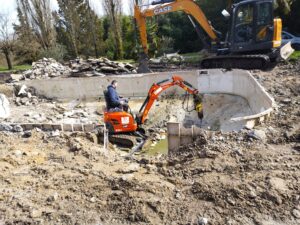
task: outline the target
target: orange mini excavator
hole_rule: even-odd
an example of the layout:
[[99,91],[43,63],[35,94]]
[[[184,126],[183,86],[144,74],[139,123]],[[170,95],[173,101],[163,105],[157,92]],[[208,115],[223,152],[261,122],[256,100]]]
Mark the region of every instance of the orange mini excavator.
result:
[[[162,92],[167,89],[173,86],[178,86],[182,88],[186,91],[186,96],[189,94],[193,95],[194,107],[191,109],[198,111],[198,115],[201,115],[202,109],[202,99],[197,90],[189,83],[178,76],[173,76],[170,78],[153,84],[149,90],[148,94],[137,115],[134,115],[129,107],[128,111],[112,112],[105,110],[104,115],[104,122],[109,133],[109,140],[111,143],[118,144],[125,147],[131,148],[135,146],[140,143],[144,142],[147,136],[145,131],[142,127],[146,120],[150,109],[155,101]],[[99,127],[97,133],[100,140],[103,135],[103,130]],[[105,96],[106,101],[107,103],[107,96]],[[183,108],[185,104],[183,101]]]

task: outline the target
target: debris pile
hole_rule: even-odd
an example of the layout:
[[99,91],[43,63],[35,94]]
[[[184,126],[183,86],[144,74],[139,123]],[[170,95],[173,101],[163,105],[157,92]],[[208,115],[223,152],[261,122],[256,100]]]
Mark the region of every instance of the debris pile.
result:
[[42,59],[32,63],[32,69],[27,71],[23,72],[23,75],[24,79],[44,79],[62,76],[67,76],[70,74],[70,70],[68,67],[64,66],[55,60],[51,58],[44,58]]
[[154,58],[150,59],[150,63],[179,63],[183,62],[184,60],[183,56],[182,56],[177,53],[173,53],[171,54],[165,54],[162,56],[158,58]]
[[74,60],[71,60],[69,65],[72,71],[72,76],[103,76],[111,74],[122,74],[137,73],[136,68],[132,65],[128,63],[124,63],[112,61],[106,58],[100,57],[102,58],[96,59],[91,58],[87,60],[85,60],[78,58]]

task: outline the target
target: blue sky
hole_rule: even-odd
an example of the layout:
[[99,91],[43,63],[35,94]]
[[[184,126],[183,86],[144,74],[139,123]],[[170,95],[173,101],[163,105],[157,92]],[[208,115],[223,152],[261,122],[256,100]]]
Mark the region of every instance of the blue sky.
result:
[[[11,23],[16,23],[17,21],[16,3],[15,0],[0,0],[0,13],[9,14],[10,16]],[[102,1],[104,0],[90,0],[93,8],[96,12],[99,15],[103,15],[104,13],[102,5]],[[123,7],[123,11],[127,14],[129,14],[130,10],[129,8],[131,0],[121,0],[124,2]],[[51,2],[52,7],[54,10],[58,8],[56,0],[50,0]]]

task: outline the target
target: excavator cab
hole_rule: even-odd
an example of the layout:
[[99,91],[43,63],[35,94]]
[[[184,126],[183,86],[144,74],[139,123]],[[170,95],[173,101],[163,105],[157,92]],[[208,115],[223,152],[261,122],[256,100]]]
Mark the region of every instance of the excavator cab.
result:
[[262,1],[253,0],[247,1],[243,1],[237,4],[234,4],[232,8],[231,25],[229,32],[229,51],[233,53],[242,52],[251,52],[255,51],[257,53],[263,53],[267,50],[280,46],[281,38],[281,19],[274,19],[273,10],[273,0],[260,0]]

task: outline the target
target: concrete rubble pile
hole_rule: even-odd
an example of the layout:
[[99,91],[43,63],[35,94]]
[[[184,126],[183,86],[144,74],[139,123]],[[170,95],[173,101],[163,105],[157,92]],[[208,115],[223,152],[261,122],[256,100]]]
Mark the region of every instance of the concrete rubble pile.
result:
[[70,76],[103,76],[113,74],[122,74],[137,73],[136,68],[132,65],[128,63],[124,63],[112,61],[106,58],[100,57],[102,58],[95,59],[91,58],[87,60],[85,60],[78,58],[74,60],[70,60],[69,67],[70,67],[72,71],[72,75]]
[[172,53],[170,54],[164,54],[163,56],[156,58],[152,58],[150,59],[150,63],[179,63],[183,62],[184,60],[183,56],[182,56],[177,53]]
[[22,74],[24,79],[47,79],[55,77],[63,76],[67,76],[70,75],[70,70],[68,67],[64,66],[55,60],[51,58],[44,58],[32,63],[32,69],[26,71]]

